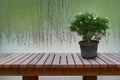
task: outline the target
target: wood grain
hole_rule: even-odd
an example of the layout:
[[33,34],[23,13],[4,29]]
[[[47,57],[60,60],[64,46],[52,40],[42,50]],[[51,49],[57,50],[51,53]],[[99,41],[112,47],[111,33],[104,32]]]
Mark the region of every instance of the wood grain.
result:
[[19,56],[11,60],[4,64],[3,65],[4,68],[10,68],[11,65],[15,62],[20,59],[27,54],[20,54]]
[[82,62],[76,53],[73,53],[72,55],[75,62],[76,69],[77,68],[83,68],[83,63]]
[[19,59],[11,65],[11,68],[20,68],[20,64],[25,61],[31,56],[34,54],[29,54],[31,53],[28,54],[23,57]]
[[[113,68],[114,67],[115,69],[116,65],[116,64],[108,59],[108,58],[105,57],[100,54],[98,54],[98,57],[105,62],[108,66],[108,68]],[[103,52],[102,54],[104,54]]]
[[34,58],[39,54],[32,54],[32,56],[31,56],[24,61],[20,64],[20,68],[27,68],[28,64],[33,60],[34,60]]
[[[0,63],[4,61],[9,59],[10,58],[14,58],[12,57],[17,56],[17,54],[12,54],[6,57],[2,57],[4,58],[0,59]],[[18,53],[18,55],[19,55],[19,54]]]
[[120,62],[114,59],[112,58],[114,57],[110,57],[105,54],[100,54],[103,56],[108,59],[112,62],[118,67],[120,67]]
[[59,68],[60,64],[60,54],[55,54],[55,57],[53,61],[52,66],[54,68]]
[[9,53],[6,54],[4,53],[1,54],[0,52],[0,59],[1,59],[10,55],[12,54]]
[[92,64],[90,63],[88,59],[86,59],[82,58],[81,54],[78,53],[78,55],[80,59],[83,63],[84,68],[92,68]]
[[0,60],[0,67],[3,67],[4,64],[20,56],[22,54],[15,54],[8,56]]
[[54,54],[50,54],[50,56],[49,56],[44,64],[44,68],[51,68],[52,67],[52,63],[54,59]]
[[46,53],[48,54],[43,54],[43,56],[36,64],[36,68],[43,68],[44,64],[49,56],[51,54]]
[[68,63],[67,62],[66,54],[62,53],[61,55],[60,64],[60,68],[67,68]]
[[115,54],[109,54],[111,53],[107,54],[106,55],[120,62],[120,57],[119,56]]
[[75,63],[73,58],[71,54],[67,53],[69,54],[66,54],[68,64],[68,68],[75,68]]
[[30,63],[29,62],[27,67],[30,68],[36,68],[36,64],[43,56],[42,52],[41,54],[40,52]]
[[92,65],[92,68],[98,68],[99,69],[100,68],[100,64],[94,59],[91,59],[89,60]]
[[96,57],[95,60],[100,64],[100,68],[107,68],[108,66],[108,64],[103,61],[103,60],[98,57]]

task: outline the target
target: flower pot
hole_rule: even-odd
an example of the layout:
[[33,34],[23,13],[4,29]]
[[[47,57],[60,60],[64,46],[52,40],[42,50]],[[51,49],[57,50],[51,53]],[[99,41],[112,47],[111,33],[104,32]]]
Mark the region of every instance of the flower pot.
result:
[[94,40],[94,41],[89,42],[91,43],[86,43],[83,41],[81,41],[79,42],[81,50],[82,57],[88,59],[94,59],[97,55],[97,50],[98,44],[99,42]]

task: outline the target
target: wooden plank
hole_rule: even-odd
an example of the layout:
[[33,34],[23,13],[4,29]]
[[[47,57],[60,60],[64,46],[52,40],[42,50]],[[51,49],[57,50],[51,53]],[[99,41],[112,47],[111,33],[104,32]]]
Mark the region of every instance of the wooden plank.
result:
[[114,59],[115,60],[120,62],[120,56],[118,59],[118,57],[115,53],[114,55],[109,53],[110,54],[104,54]]
[[13,68],[20,68],[20,64],[26,60],[28,58],[33,55],[32,53],[28,53],[27,55],[21,58],[15,62],[10,66]]
[[0,62],[4,61],[14,56],[16,56],[16,54],[12,54],[10,55],[5,57],[1,59],[0,58]]
[[36,63],[42,58],[43,54],[41,53],[40,53],[28,64],[28,68],[36,68]]
[[[56,56],[56,53],[53,57],[52,55],[50,59],[50,54],[45,54],[48,56],[44,56],[46,55],[39,57],[41,56],[37,56],[41,54],[39,54],[35,56],[34,54],[27,54],[22,56],[17,54],[18,56],[18,57],[16,56],[15,58],[16,53],[15,55],[11,54],[11,55],[5,57],[1,59],[0,60],[2,62],[4,60],[11,58],[10,61],[5,62],[4,65],[8,63],[8,64],[12,64],[10,65],[14,67],[12,68],[3,68],[5,67],[0,68],[0,75],[19,75],[30,76],[45,75],[43,76],[50,75],[80,75],[88,76],[103,75],[120,75],[120,67],[117,66],[120,62],[118,58],[120,57],[115,58],[117,55],[115,54],[116,56],[114,57],[114,53],[113,55],[105,54],[103,55],[99,54],[97,55],[99,56],[92,60],[90,59],[84,59],[87,61],[81,61],[84,60],[80,55],[80,54],[73,55],[75,54],[57,54],[60,56]],[[65,66],[69,66],[69,64],[74,62],[75,66],[78,63],[79,63],[80,60],[81,64],[82,63],[81,65],[86,63],[86,65],[89,64],[84,68],[86,69],[81,69],[81,70],[78,68],[69,68]],[[39,62],[43,64],[39,64],[42,66],[41,70],[40,68],[38,69],[32,67],[28,67],[30,63],[31,65],[35,66],[35,64],[39,63]],[[20,70],[19,65],[22,63],[26,61],[27,60],[28,60],[27,64],[24,65],[28,66],[25,68],[21,68]],[[51,65],[48,65],[51,67],[48,69],[44,68],[43,70],[43,65],[46,63],[50,63],[49,64],[51,63],[52,64],[52,68]],[[103,67],[105,68],[100,69],[93,67],[94,63],[96,67],[96,61],[100,66],[100,68]],[[63,66],[55,67],[57,66],[53,67],[53,65],[54,63],[59,65],[59,64],[64,63]],[[31,58],[31,61],[27,59]],[[88,66],[92,66],[89,68]],[[77,59],[76,60],[76,55],[77,57]],[[72,62],[71,60],[72,57]],[[88,68],[87,70],[86,67]],[[78,60],[79,60],[79,61],[76,61]],[[12,57],[9,57],[10,56]],[[62,59],[64,60],[61,60]]]
[[28,58],[20,64],[20,68],[27,68],[28,64],[39,54],[34,54]]
[[5,53],[0,53],[0,58],[1,58],[6,55],[10,55],[10,52],[9,54]]
[[112,62],[117,64],[118,63],[120,62],[116,61],[113,57],[115,56],[109,57],[111,56],[107,56],[110,54],[104,54],[106,53],[102,54],[100,54],[110,60]]
[[[112,62],[108,59],[100,54],[98,54],[98,57],[106,63],[107,63],[108,67],[109,69],[109,67],[112,68],[116,67],[116,64]],[[103,54],[104,54],[104,53],[103,52]]]
[[10,68],[11,65],[15,62],[20,59],[27,54],[24,54],[26,53],[22,54],[21,54],[17,57],[11,60],[4,64],[3,65],[4,68]]
[[118,58],[120,58],[120,53],[116,53],[112,54],[114,53],[109,53],[113,55],[115,54]]
[[82,62],[76,53],[72,54],[73,57],[76,65],[76,68],[83,68],[83,63]]
[[117,54],[120,58],[120,53],[118,53]]
[[94,59],[89,59],[90,63],[92,64],[92,68],[98,68],[99,69],[100,68],[100,64]]
[[59,68],[60,64],[60,54],[55,54],[55,57],[52,64],[52,68]]
[[23,75],[22,80],[38,80],[38,76],[24,76]]
[[45,53],[47,54],[44,54],[42,58],[36,63],[36,68],[43,68],[43,65],[49,56],[51,54]]
[[69,54],[66,54],[68,64],[68,68],[75,68],[75,63],[71,54],[67,53]]
[[103,61],[103,60],[98,57],[96,57],[95,60],[100,64],[100,68],[107,68],[108,64]]
[[1,56],[5,53],[0,53],[0,57]]
[[6,63],[16,58],[17,57],[18,57],[22,54],[14,54],[11,56],[9,56],[5,58],[4,57],[2,61],[2,58],[0,62],[0,67],[3,67],[5,63]]
[[6,57],[12,55],[9,53],[4,53],[0,55],[0,59],[2,59]]
[[[0,53],[0,58],[4,55],[8,55],[5,53]],[[10,54],[10,53],[9,52],[9,54]]]
[[116,59],[114,59],[110,57],[105,54],[100,54],[103,56],[108,59],[116,65],[118,65],[116,66],[120,68],[120,62],[115,60]]
[[44,68],[51,68],[52,67],[52,63],[54,59],[54,54],[51,53],[50,56],[49,56],[44,64]]
[[84,68],[92,68],[92,64],[90,63],[88,59],[86,59],[82,58],[81,54],[79,52],[78,55],[80,59],[81,59],[84,65]]
[[114,53],[109,53],[110,55],[116,58],[117,58],[118,61],[120,61],[120,55],[119,57],[117,53],[112,54]]
[[66,54],[62,53],[61,55],[60,64],[60,68],[67,68],[67,63]]

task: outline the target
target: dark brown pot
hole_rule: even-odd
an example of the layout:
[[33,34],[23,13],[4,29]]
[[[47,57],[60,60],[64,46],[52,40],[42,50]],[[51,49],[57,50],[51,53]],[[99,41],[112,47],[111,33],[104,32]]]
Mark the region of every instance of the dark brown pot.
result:
[[91,43],[86,43],[83,41],[81,41],[79,42],[81,50],[82,57],[88,59],[94,59],[97,55],[97,51],[98,43],[100,42],[93,40],[95,41],[91,41]]

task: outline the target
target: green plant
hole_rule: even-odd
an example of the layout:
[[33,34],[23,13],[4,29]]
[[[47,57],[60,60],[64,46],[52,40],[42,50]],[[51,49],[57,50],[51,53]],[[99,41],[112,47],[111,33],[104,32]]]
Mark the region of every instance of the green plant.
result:
[[72,22],[71,23],[70,29],[71,31],[75,31],[79,34],[78,35],[82,36],[83,40],[84,41],[89,43],[90,41],[95,40],[100,40],[103,35],[104,37],[106,33],[106,29],[107,30],[109,26],[108,25],[109,23],[107,17],[105,18],[100,17],[94,14],[86,13],[82,13],[84,14],[80,14],[75,16],[75,20]]

